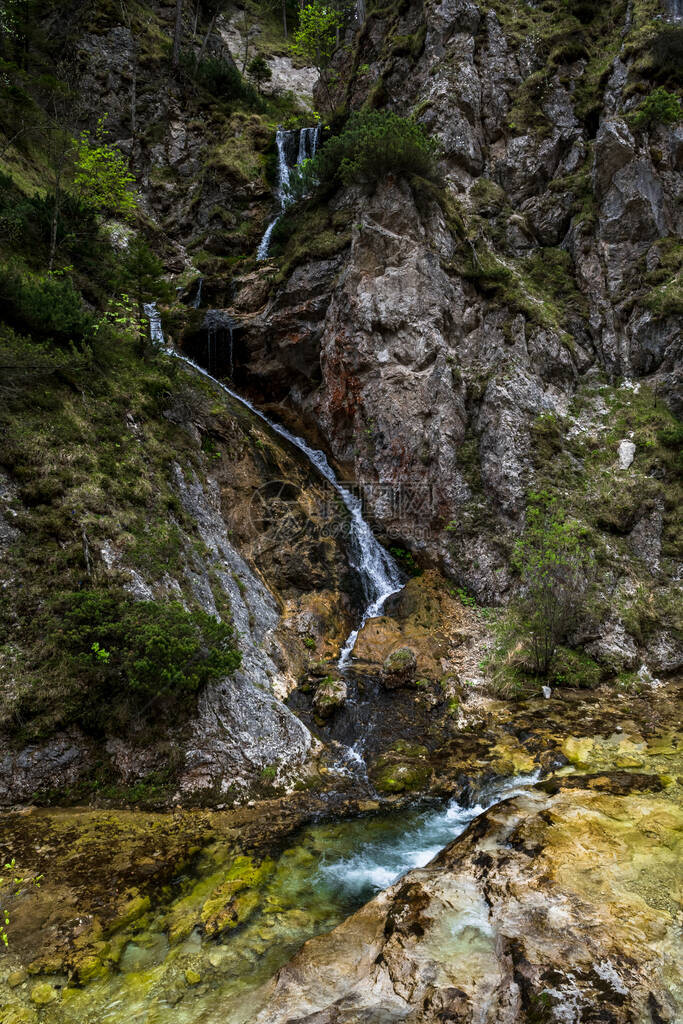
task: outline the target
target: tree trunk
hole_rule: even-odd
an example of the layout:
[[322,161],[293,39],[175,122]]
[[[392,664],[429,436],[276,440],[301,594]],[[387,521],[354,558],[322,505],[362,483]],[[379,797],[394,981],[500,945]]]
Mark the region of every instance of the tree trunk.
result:
[[215,13],[212,18],[207,31],[205,35],[198,55],[196,61],[196,66],[198,67],[202,60],[210,37],[213,31],[217,17],[217,13]]
[[175,26],[173,43],[172,64],[174,68],[179,66],[181,36],[182,34],[182,18],[183,0],[176,0]]
[[287,19],[286,4],[287,0],[282,0],[282,8],[283,24],[284,34],[286,41],[288,38],[288,32]]
[[55,194],[51,222],[49,264],[49,272],[53,273],[57,244],[57,235],[60,209],[61,205],[61,174],[55,179]]

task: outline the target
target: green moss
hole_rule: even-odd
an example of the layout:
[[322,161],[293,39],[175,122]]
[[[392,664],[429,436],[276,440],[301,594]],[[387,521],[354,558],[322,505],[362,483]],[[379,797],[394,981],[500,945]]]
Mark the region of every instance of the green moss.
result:
[[418,791],[426,785],[431,775],[431,770],[428,765],[422,765],[391,761],[387,762],[379,762],[372,773],[372,782],[379,793],[392,794]]
[[551,685],[576,687],[584,689],[594,689],[600,684],[602,677],[602,671],[599,665],[591,658],[583,652],[562,647],[556,651],[551,665],[548,680]]
[[655,246],[659,257],[657,268],[644,274],[644,284],[650,289],[644,300],[645,306],[659,318],[683,315],[683,246],[677,237],[669,237],[660,240]]
[[277,280],[284,280],[297,265],[310,260],[330,258],[343,250],[351,243],[351,216],[349,211],[331,211],[326,203],[321,203],[316,200],[308,200],[291,206],[280,220],[273,231],[271,251],[272,257],[278,260],[280,267]]
[[242,855],[237,857],[225,873],[222,882],[204,903],[201,909],[200,918],[207,935],[216,935],[226,930],[232,930],[243,924],[253,915],[260,903],[259,889],[275,870],[275,862],[267,858],[259,864],[250,857]]

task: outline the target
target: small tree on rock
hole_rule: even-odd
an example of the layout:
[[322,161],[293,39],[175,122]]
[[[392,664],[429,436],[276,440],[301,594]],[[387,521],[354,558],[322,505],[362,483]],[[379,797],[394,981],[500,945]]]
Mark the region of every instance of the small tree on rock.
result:
[[344,23],[344,14],[330,4],[317,0],[302,7],[299,16],[299,25],[293,37],[292,50],[293,55],[317,70],[324,84],[330,101],[329,90],[325,76],[333,55],[338,46],[339,32]]
[[563,641],[584,612],[590,583],[591,564],[582,533],[577,524],[567,518],[555,499],[546,492],[531,493],[526,515],[525,530],[515,546],[512,562],[521,575],[522,591],[512,606],[515,634],[530,656],[533,669],[538,675],[546,676],[558,646]]
[[247,67],[247,75],[254,83],[259,93],[261,93],[262,85],[272,80],[273,73],[265,58],[260,54],[251,60]]

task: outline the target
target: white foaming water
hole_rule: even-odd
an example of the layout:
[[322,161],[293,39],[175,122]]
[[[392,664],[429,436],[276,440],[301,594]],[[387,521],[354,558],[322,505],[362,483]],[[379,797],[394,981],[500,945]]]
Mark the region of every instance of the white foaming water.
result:
[[[276,195],[280,208],[280,212],[268,226],[260,243],[257,252],[257,260],[262,261],[267,259],[272,233],[282,214],[289,203],[289,189],[291,168],[288,159],[288,143],[293,133],[279,127],[276,134],[276,143],[278,154],[278,184]],[[306,159],[315,156],[320,136],[320,126],[302,128],[299,133],[297,157],[295,167]]]
[[[339,483],[324,453],[311,447],[301,438],[295,435],[283,426],[271,420],[251,403],[186,356],[166,346],[165,352],[191,366],[248,409],[265,423],[276,433],[287,440],[303,453],[340,496],[350,515],[349,562],[359,574],[367,604],[359,627],[352,631],[343,648],[338,664],[343,669],[348,663],[359,631],[369,619],[379,614],[386,600],[403,587],[398,568],[392,558],[376,540],[362,514],[362,501]],[[154,302],[144,307],[149,320],[152,340],[156,344],[165,345],[160,316]],[[363,761],[359,752],[352,750],[351,760]]]
[[297,165],[301,164],[305,159],[313,158],[317,151],[321,130],[320,125],[312,127],[300,129],[299,146],[297,161]]
[[160,347],[165,347],[165,340],[160,316],[155,302],[143,304],[143,310],[149,322],[150,330],[150,335],[153,345]]
[[347,857],[331,859],[323,863],[319,871],[325,881],[353,895],[365,895],[368,899],[373,894],[391,885],[412,869],[426,866],[447,844],[464,832],[470,822],[486,810],[506,799],[520,794],[538,781],[539,772],[503,781],[482,794],[481,803],[466,808],[454,801],[446,808],[436,811],[425,812],[412,827],[385,835],[376,840],[370,839],[360,850]]
[[288,133],[279,127],[276,134],[276,143],[278,154],[278,186],[276,195],[280,206],[280,213],[268,226],[257,251],[257,260],[261,261],[267,258],[272,233],[287,205],[287,191],[290,181],[290,170],[287,158],[286,146]]

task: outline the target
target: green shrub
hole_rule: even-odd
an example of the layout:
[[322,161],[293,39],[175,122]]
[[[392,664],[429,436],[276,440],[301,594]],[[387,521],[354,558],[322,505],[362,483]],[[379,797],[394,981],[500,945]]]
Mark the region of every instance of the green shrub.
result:
[[559,686],[566,686],[590,689],[596,688],[600,684],[602,673],[599,665],[585,653],[560,646],[555,653],[548,677],[550,683]]
[[[188,611],[178,602],[138,601],[120,588],[96,588],[78,591],[63,591],[47,602],[28,628],[35,633],[35,677],[23,691],[13,712],[27,739],[52,733],[55,729],[75,722],[93,734],[108,734],[117,730],[129,730],[133,721],[153,727],[172,716],[174,723],[191,709],[198,692],[208,683],[232,673],[242,662],[231,626],[198,609]],[[155,714],[146,715],[152,700]]]
[[437,177],[436,162],[438,147],[435,141],[427,137],[422,127],[413,119],[401,117],[390,110],[353,113],[340,134],[327,139],[314,158],[303,163],[292,175],[290,188],[293,198],[299,198],[319,188],[326,188],[356,183],[371,184],[389,175],[402,176],[416,175],[429,180]]
[[[179,602],[136,601],[125,592],[94,590],[64,594],[59,602],[60,624],[52,633],[53,642],[65,651],[67,658],[87,675],[102,674],[102,681],[110,679],[135,692],[150,696],[176,692],[196,692],[211,680],[230,673],[240,665],[240,655],[235,647],[232,627],[199,610],[187,612]],[[109,658],[104,662],[93,654],[95,647],[108,651]]]
[[512,561],[521,578],[521,590],[511,604],[510,634],[507,640],[508,651],[521,647],[527,654],[533,674],[547,676],[557,649],[577,620],[588,614],[592,571],[591,555],[587,549],[581,528],[564,514],[556,499],[545,491],[529,494],[524,531],[515,546]]
[[683,116],[679,99],[675,94],[669,92],[663,87],[659,87],[649,94],[641,104],[631,118],[633,126],[641,128],[648,128],[655,124],[673,124],[678,122]]
[[[111,292],[112,281],[117,273],[117,259],[107,239],[100,231],[96,215],[79,198],[68,192],[62,192],[56,235],[56,255],[59,263],[72,265],[76,282],[95,306]],[[54,202],[53,194],[27,196],[15,185],[11,177],[0,174],[0,246],[10,251],[13,257],[20,254],[27,266],[41,270],[48,264]]]
[[37,340],[49,340],[63,346],[73,343],[80,347],[89,336],[94,324],[93,316],[85,310],[79,294],[73,286],[70,280],[51,276],[42,278],[29,278],[8,267],[0,266],[0,315],[5,323],[19,331]]
[[193,55],[187,54],[181,57],[181,65],[187,74],[214,97],[219,97],[225,101],[241,100],[252,105],[257,105],[259,100],[256,90],[246,82],[233,62],[219,57],[207,57],[197,64]]

